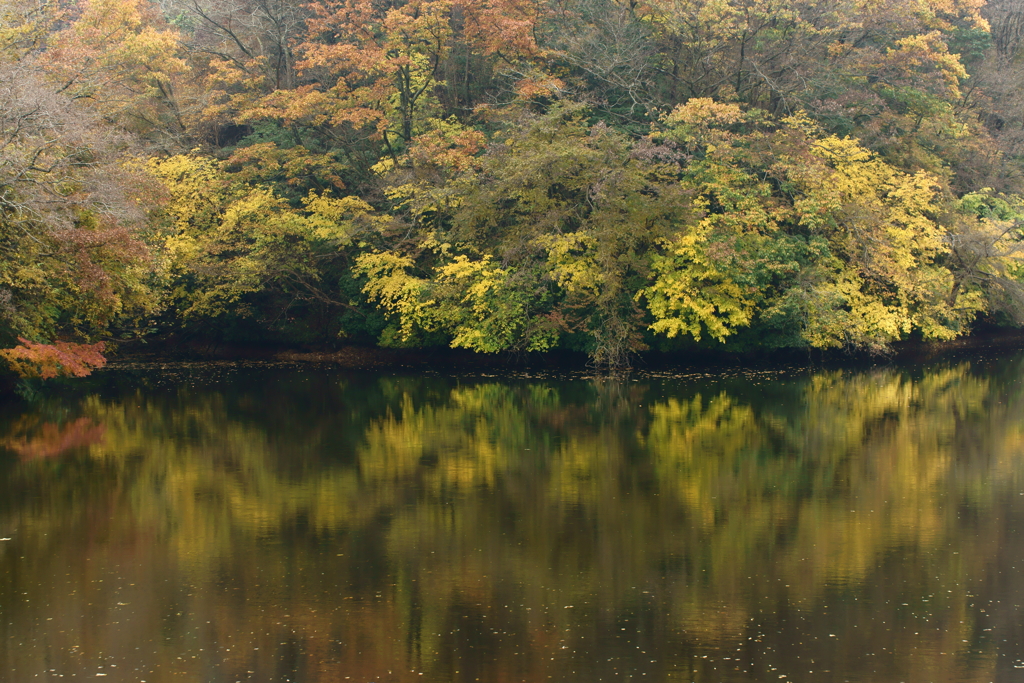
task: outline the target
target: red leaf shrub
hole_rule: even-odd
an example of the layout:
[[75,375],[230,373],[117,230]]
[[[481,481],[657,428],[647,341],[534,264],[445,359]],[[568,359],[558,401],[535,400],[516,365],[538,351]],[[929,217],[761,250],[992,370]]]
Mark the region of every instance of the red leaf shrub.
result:
[[37,343],[18,337],[19,345],[13,348],[0,350],[0,356],[6,359],[13,370],[21,377],[47,379],[59,376],[84,377],[90,374],[93,369],[102,368],[107,362],[102,352],[106,346],[103,342],[92,344],[80,344],[56,341],[52,344]]

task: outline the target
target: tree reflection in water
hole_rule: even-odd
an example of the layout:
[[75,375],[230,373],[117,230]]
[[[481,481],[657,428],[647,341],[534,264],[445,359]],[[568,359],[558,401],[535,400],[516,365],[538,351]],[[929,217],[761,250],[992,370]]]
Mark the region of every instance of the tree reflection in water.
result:
[[769,680],[989,681],[1012,676],[1021,662],[1024,547],[1017,540],[1023,518],[1021,357],[987,365],[964,363],[913,371],[894,369],[711,381],[496,381],[267,370],[140,389],[102,388],[80,400],[39,404],[28,414],[5,416],[0,448],[0,533],[0,608],[0,669],[11,682],[44,676],[106,674],[109,680],[424,681]]

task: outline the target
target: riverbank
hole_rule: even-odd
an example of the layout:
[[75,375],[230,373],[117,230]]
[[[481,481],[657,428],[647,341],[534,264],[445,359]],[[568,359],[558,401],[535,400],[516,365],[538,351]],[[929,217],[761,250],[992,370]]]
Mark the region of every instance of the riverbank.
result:
[[[331,350],[193,343],[189,344],[140,347],[124,346],[110,358],[113,363],[204,361],[248,361],[326,364],[349,369],[469,370],[492,371],[534,369],[594,370],[586,354],[569,352],[480,354],[464,350],[443,348],[405,349],[353,346]],[[649,352],[635,355],[630,366],[634,370],[674,368],[713,368],[800,366],[859,366],[898,363],[930,362],[966,354],[993,351],[1024,349],[1024,330],[992,330],[946,342],[907,341],[895,345],[889,354],[881,355],[834,350],[824,351],[803,349],[767,350],[740,353],[709,350],[697,350],[673,353]]]

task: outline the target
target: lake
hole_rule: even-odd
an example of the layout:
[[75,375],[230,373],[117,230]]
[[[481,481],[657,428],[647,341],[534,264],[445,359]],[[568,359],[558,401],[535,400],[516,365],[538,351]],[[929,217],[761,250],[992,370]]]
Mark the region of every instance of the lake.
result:
[[922,366],[839,370],[730,371],[719,376],[651,372],[621,380],[560,376],[456,376],[349,371],[312,366],[130,365],[100,373],[61,396],[4,406],[0,424],[0,679],[8,683],[81,679],[131,682],[319,682],[762,681],[992,682],[1024,680],[1024,356],[1012,354]]

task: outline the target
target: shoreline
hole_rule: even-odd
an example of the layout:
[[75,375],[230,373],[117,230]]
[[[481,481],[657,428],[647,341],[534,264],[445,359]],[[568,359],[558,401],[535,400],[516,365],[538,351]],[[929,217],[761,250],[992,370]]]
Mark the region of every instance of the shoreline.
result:
[[[390,349],[377,347],[349,346],[334,350],[318,350],[272,347],[250,347],[238,345],[197,345],[153,350],[124,349],[109,358],[109,368],[140,363],[237,362],[316,364],[359,370],[411,370],[516,372],[521,371],[584,371],[608,374],[608,368],[594,367],[585,353],[563,351],[540,353],[519,353],[483,354],[460,349],[436,348],[414,349]],[[741,367],[778,368],[866,367],[899,363],[926,363],[989,351],[1011,351],[1024,349],[1024,330],[986,332],[945,342],[906,341],[895,345],[890,353],[881,355],[835,350],[792,349],[739,352],[704,350],[671,353],[650,351],[637,354],[629,366],[616,370],[612,374],[676,369],[725,370]]]

